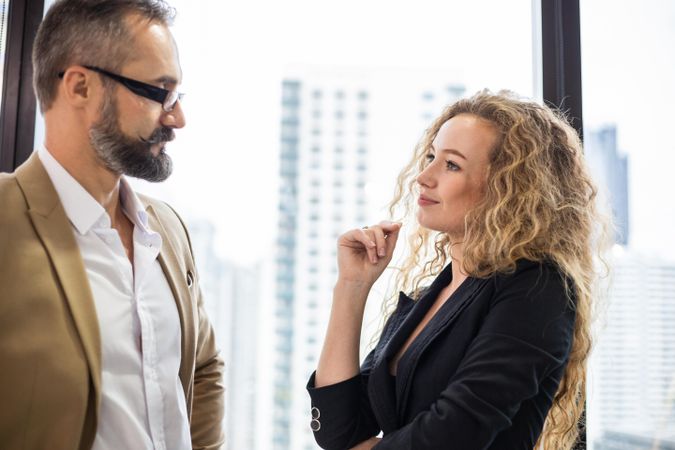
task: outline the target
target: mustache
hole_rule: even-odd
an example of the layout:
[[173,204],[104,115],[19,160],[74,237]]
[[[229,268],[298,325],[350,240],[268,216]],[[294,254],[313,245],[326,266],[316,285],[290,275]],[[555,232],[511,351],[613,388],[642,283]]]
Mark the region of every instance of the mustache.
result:
[[153,133],[147,138],[140,137],[140,140],[146,144],[152,145],[164,142],[170,142],[175,138],[175,134],[172,128],[164,127],[160,127],[153,131]]

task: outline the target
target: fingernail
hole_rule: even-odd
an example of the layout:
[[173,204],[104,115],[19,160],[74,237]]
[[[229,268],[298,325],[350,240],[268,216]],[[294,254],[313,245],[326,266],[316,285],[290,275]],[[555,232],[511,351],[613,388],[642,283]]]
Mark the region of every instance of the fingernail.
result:
[[384,248],[380,248],[379,250],[378,248],[378,255],[382,257],[383,256],[385,256],[385,250]]

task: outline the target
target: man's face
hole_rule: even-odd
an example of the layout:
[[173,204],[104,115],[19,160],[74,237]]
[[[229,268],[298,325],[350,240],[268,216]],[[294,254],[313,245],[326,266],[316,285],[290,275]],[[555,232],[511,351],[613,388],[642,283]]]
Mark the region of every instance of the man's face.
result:
[[[89,130],[91,144],[102,163],[113,172],[156,182],[165,180],[172,172],[172,160],[165,150],[165,145],[174,138],[173,129],[183,127],[185,122],[180,102],[169,112],[164,111],[161,104],[137,95],[118,83],[112,81],[111,87],[105,89],[99,119]],[[177,51],[172,37],[166,26],[131,16],[127,21],[127,25],[134,39],[130,59],[120,71],[120,75],[170,90],[174,90],[181,80],[181,73]]]
[[[128,136],[120,129],[118,109],[114,98],[105,98],[101,114],[101,119],[90,128],[89,134],[91,143],[100,161],[111,171],[118,174],[122,174],[152,182],[160,182],[166,180],[172,171],[172,161],[169,155],[164,151],[164,144],[174,139],[174,133],[171,128],[159,127],[146,139],[141,137],[135,138]],[[152,146],[162,145],[157,154],[153,153]]]

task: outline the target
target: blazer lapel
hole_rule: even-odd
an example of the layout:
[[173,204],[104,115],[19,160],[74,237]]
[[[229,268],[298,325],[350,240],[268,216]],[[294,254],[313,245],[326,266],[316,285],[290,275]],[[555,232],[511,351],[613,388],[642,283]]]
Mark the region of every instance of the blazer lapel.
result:
[[[421,356],[431,343],[456,320],[464,309],[487,282],[487,279],[480,279],[469,277],[462,284],[441,307],[423,330],[411,344],[399,362],[396,389],[397,397],[400,401],[397,410],[401,418],[407,406],[410,387],[416,366]],[[447,283],[438,289],[429,301],[429,306],[425,309],[425,313],[438,295],[440,291]]]
[[179,316],[181,329],[181,360],[179,374],[186,398],[190,396],[193,368],[190,363],[191,359],[185,356],[194,353],[195,348],[188,348],[188,342],[194,344],[193,340],[188,339],[194,332],[194,324],[189,322],[186,318],[195,316],[187,308],[191,308],[190,295],[187,284],[183,279],[185,271],[181,264],[178,255],[170,237],[151,204],[145,208],[148,215],[148,222],[151,229],[157,231],[162,237],[162,244],[158,259],[173,294]]
[[387,433],[398,428],[397,419],[395,378],[390,374],[389,363],[403,343],[406,334],[400,330],[406,322],[410,323],[408,319],[417,304],[412,299],[400,291],[397,307],[390,320],[395,321],[390,326],[394,328],[380,339],[388,340],[381,350],[376,349],[375,358],[369,377],[368,388],[369,397],[374,406],[373,411],[382,430]]
[[101,347],[99,326],[93,297],[80,251],[68,218],[61,204],[57,193],[36,153],[33,153],[29,160],[17,169],[16,178],[25,196],[28,206],[28,214],[39,238],[42,242],[64,292],[66,301],[81,342],[88,365],[95,394],[96,404],[94,410],[97,416],[99,408],[101,387]]
[[402,307],[409,311],[387,343],[379,358],[374,364],[370,377],[369,386],[370,399],[378,404],[374,411],[382,430],[386,433],[399,428],[399,423],[397,411],[400,411],[401,396],[399,396],[401,376],[402,362],[412,346],[407,349],[403,357],[399,360],[396,377],[391,376],[389,368],[390,363],[412,333],[434,302],[438,294],[452,279],[451,265],[449,263],[427,289],[426,288],[416,302],[401,291],[397,310]]
[[[420,357],[432,342],[445,330],[449,327],[480,289],[487,281],[482,279],[468,278],[442,307],[406,350],[399,360],[395,379],[389,373],[390,362],[396,355],[436,300],[441,290],[452,281],[452,264],[448,264],[431,284],[421,295],[386,345],[380,357],[374,364],[370,377],[369,388],[371,399],[377,403],[377,408],[374,408],[378,421],[385,433],[398,428],[407,406],[409,391],[415,368]],[[399,300],[399,305],[414,301],[401,292]]]
[[[448,264],[435,279],[430,286],[423,290],[419,298],[412,309],[396,332],[392,337],[385,351],[383,360],[389,365],[389,362],[398,352],[434,303],[440,291],[450,283],[452,279],[452,275],[451,264]],[[397,367],[397,379],[401,374],[399,368],[401,367],[399,359],[399,367]],[[400,295],[410,301],[414,301],[402,293]],[[403,301],[400,297],[399,302]],[[410,347],[406,350],[407,354]]]

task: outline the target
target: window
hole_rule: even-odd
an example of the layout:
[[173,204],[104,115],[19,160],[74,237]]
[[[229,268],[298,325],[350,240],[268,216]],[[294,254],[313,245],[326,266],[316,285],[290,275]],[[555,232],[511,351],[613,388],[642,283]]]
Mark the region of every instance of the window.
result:
[[2,100],[4,65],[6,50],[7,41],[8,15],[9,0],[0,0],[0,101]]
[[612,212],[617,228],[612,277],[607,308],[590,367],[588,409],[588,443],[596,450],[615,448],[672,448],[675,444],[675,369],[675,265],[675,202],[670,200],[675,190],[672,168],[675,164],[675,149],[672,138],[672,106],[675,102],[675,60],[673,56],[675,4],[656,0],[647,0],[638,4],[605,0],[582,0],[580,4],[585,148],[587,158]]
[[[425,1],[419,4],[388,5],[388,21],[380,21],[380,6],[366,2],[346,0],[319,12],[306,3],[281,8],[269,1],[236,2],[168,0],[178,11],[173,32],[178,45],[184,77],[181,90],[188,94],[183,105],[188,125],[167,148],[174,161],[174,175],[164,184],[133,183],[139,191],[167,200],[190,223],[197,218],[215,224],[217,253],[235,265],[268,264],[254,283],[266,298],[224,299],[204,291],[206,303],[231,301],[244,308],[259,308],[258,330],[251,326],[250,333],[261,335],[263,357],[248,356],[267,365],[258,367],[257,391],[271,394],[255,401],[239,396],[239,389],[228,389],[227,433],[229,448],[253,448],[245,437],[255,438],[255,448],[276,450],[301,448],[306,431],[306,392],[289,383],[300,354],[315,362],[317,344],[308,349],[292,328],[297,323],[317,324],[308,342],[321,342],[324,332],[324,300],[331,293],[318,290],[315,295],[323,304],[303,311],[308,270],[319,288],[335,282],[335,238],[346,231],[331,222],[355,219],[359,225],[381,220],[379,206],[389,201],[395,178],[429,121],[451,100],[486,87],[495,91],[506,87],[527,96],[535,96],[532,0]],[[331,209],[309,208],[300,198],[341,200],[345,210],[335,214]],[[318,165],[309,156],[341,154],[340,160]],[[228,360],[229,376],[238,376],[248,365]],[[448,29],[455,36],[473,36],[459,46],[448,40]],[[308,258],[296,249],[306,247],[308,238],[317,251]],[[217,339],[225,344],[230,328],[215,329]],[[218,270],[215,264],[200,267],[201,275]],[[375,196],[364,195],[364,187],[373,183]],[[191,237],[197,245],[204,238],[195,230]],[[231,348],[222,346],[226,360],[232,353]],[[286,74],[288,65],[302,68]],[[262,9],[269,9],[275,14],[259,15]],[[344,33],[344,23],[350,23],[350,33]],[[240,420],[255,416],[256,422]],[[223,308],[224,313],[240,314]],[[482,31],[476,34],[477,21]]]

